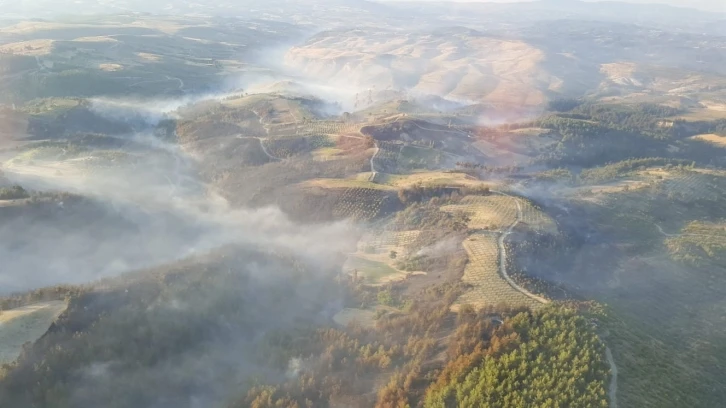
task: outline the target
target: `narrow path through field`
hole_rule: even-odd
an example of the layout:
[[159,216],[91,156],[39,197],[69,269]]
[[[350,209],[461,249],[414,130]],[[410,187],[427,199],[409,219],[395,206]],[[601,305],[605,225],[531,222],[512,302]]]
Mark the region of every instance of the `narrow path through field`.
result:
[[374,141],[375,150],[370,160],[371,174],[370,178],[369,176],[369,181],[374,181],[377,173],[375,169],[374,160],[378,154],[380,150],[378,146],[377,142]]
[[265,139],[259,137],[255,138],[259,141],[261,149],[268,157],[269,158],[275,161],[280,161],[283,159],[281,158],[271,155],[265,146],[264,141]]
[[288,99],[284,99],[285,102],[288,109],[288,112],[293,119],[293,120],[296,125],[298,124],[298,120],[296,116],[294,114],[291,107]]
[[[505,239],[521,221],[523,216],[522,209],[519,199],[506,193],[497,191],[492,191],[496,193],[511,197],[515,201],[517,208],[517,217],[514,223],[508,227],[506,231],[500,235],[498,242],[500,263],[500,272],[503,278],[515,289],[523,294],[544,304],[551,302],[547,299],[536,295],[523,288],[514,282],[508,275],[506,261],[506,250],[504,242]],[[617,408],[617,383],[618,369],[616,365],[610,348],[606,345],[605,351],[607,360],[611,370],[611,378],[608,392],[610,404],[610,408]],[[601,342],[605,343],[600,336]]]

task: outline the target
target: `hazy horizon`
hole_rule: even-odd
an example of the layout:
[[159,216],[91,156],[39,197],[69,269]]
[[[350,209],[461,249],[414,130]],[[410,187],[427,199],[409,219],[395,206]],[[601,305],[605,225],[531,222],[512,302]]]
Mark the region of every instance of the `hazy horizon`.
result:
[[[639,4],[664,5],[709,11],[713,11],[726,13],[726,2],[719,0],[578,0],[589,3],[612,2],[617,2]],[[480,3],[510,3],[540,1],[547,2],[553,2],[570,1],[568,0],[456,0],[451,2],[471,3],[475,2]],[[446,2],[439,0],[378,0],[384,2]]]

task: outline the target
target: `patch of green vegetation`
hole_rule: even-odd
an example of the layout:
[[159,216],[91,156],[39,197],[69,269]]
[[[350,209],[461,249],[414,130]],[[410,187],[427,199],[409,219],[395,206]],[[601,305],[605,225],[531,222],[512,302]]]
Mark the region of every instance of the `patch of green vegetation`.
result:
[[[609,371],[605,356],[605,347],[586,320],[572,311],[550,307],[534,313],[521,313],[507,321],[499,339],[509,336],[507,340],[494,344],[487,349],[478,349],[468,354],[462,354],[451,360],[427,392],[424,404],[425,408],[524,407],[608,407],[606,389],[609,379]],[[510,390],[518,390],[513,395]]]
[[537,173],[533,175],[533,179],[540,182],[562,182],[568,184],[572,184],[575,180],[575,176],[569,169],[563,168],[557,168],[555,169],[547,170]]
[[667,139],[676,135],[678,127],[674,126],[670,127],[661,125],[662,119],[682,113],[680,109],[659,105],[645,103],[635,104],[602,104],[586,103],[578,106],[571,111],[571,115],[575,116],[580,115],[596,121],[610,128],[632,132],[641,132],[655,138]]

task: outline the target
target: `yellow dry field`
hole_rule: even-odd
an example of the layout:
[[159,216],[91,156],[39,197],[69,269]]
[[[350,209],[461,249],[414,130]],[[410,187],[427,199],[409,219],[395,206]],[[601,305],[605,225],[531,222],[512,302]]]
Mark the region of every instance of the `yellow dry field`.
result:
[[148,62],[157,62],[161,60],[161,56],[160,55],[142,52],[136,53],[136,55],[141,59]]
[[0,29],[0,33],[7,34],[23,34],[27,35],[39,31],[87,28],[101,28],[109,29],[131,27],[147,28],[160,31],[167,34],[175,34],[179,29],[189,26],[177,22],[150,18],[139,18],[138,20],[128,23],[120,23],[116,22],[112,23],[87,24],[81,23],[67,23],[44,21],[25,21]]
[[312,151],[313,160],[318,161],[327,161],[339,159],[343,158],[345,150],[331,147],[324,147]]
[[333,188],[363,188],[377,190],[393,190],[393,188],[389,186],[373,183],[363,179],[334,179],[316,179],[305,181],[300,184],[301,187],[310,187]]
[[9,363],[15,360],[21,351],[24,343],[34,341],[41,337],[48,329],[50,325],[66,307],[65,302],[59,301],[52,301],[40,303],[5,311],[0,314],[0,364]]
[[53,44],[53,40],[43,39],[34,40],[12,43],[0,45],[0,53],[7,53],[17,55],[36,56],[40,56],[49,54]]
[[540,303],[515,289],[499,274],[499,249],[496,235],[491,234],[474,234],[462,243],[470,260],[465,269],[462,281],[472,287],[459,298],[453,308],[455,310],[463,304],[469,304],[477,308],[504,303],[514,307],[525,306],[532,308],[541,307]]
[[118,71],[123,69],[123,66],[119,64],[111,63],[101,63],[103,64],[99,64],[99,69],[105,71],[110,71],[110,72],[114,71]]
[[503,230],[513,224],[517,219],[517,209],[516,202],[511,197],[500,195],[490,195],[488,196],[467,196],[458,204],[442,206],[441,210],[447,212],[453,212],[462,211],[466,213],[470,216],[469,229]]
[[120,42],[116,39],[111,37],[105,36],[90,36],[88,37],[81,37],[73,39],[72,41],[81,42],[111,42],[115,43]]
[[714,134],[700,134],[702,135],[697,135],[690,138],[690,139],[702,141],[718,147],[726,148],[726,137]]
[[407,230],[405,231],[383,231],[369,232],[362,237],[358,244],[358,252],[363,254],[368,253],[382,254],[389,255],[391,251],[395,251],[401,255],[405,255],[407,251],[407,246],[413,243],[421,234],[421,230]]
[[447,212],[463,211],[469,215],[470,219],[468,229],[503,231],[513,224],[519,219],[520,223],[524,223],[531,229],[551,233],[557,233],[557,226],[553,219],[530,202],[524,199],[501,195],[490,195],[486,196],[468,196],[463,198],[460,203],[451,205],[442,206],[441,210]]
[[[541,67],[545,57],[544,52],[525,42],[466,35],[441,36],[433,39],[423,35],[413,35],[394,38],[384,35],[379,36],[366,33],[347,32],[343,35],[337,34],[322,37],[316,42],[291,49],[286,56],[286,64],[307,74],[327,78],[330,82],[350,85],[350,78],[356,78],[359,86],[375,82],[379,88],[396,88],[402,85],[398,78],[406,77],[412,90],[426,94],[435,94],[456,99],[487,102],[510,106],[527,106],[540,105],[544,100],[543,90],[549,88],[549,80],[552,76]],[[390,57],[384,67],[379,64],[376,57],[384,54]],[[427,70],[420,70],[421,60],[427,60]],[[350,64],[335,64],[341,59],[348,60]]]
[[688,113],[676,115],[679,118],[688,121],[697,121],[726,119],[726,105],[718,104],[704,104],[702,101],[703,108],[691,108]]
[[381,179],[381,183],[387,184],[396,187],[409,187],[420,183],[425,186],[444,185],[448,186],[485,187],[495,188],[498,184],[491,182],[483,182],[467,174],[463,173],[433,172],[418,172],[413,174],[403,175],[386,175]]

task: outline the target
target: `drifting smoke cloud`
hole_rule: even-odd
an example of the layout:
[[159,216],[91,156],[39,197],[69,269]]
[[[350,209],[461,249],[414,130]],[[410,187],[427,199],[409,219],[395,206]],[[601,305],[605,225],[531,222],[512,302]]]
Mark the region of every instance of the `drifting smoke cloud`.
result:
[[434,255],[439,256],[450,253],[456,252],[460,248],[460,244],[461,240],[456,237],[452,237],[437,242],[433,245],[428,246],[421,249],[416,253],[416,256],[430,256]]
[[[264,249],[291,251],[313,260],[322,260],[354,246],[353,226],[344,222],[315,226],[296,224],[277,208],[232,208],[220,197],[196,179],[193,161],[183,155],[178,146],[162,142],[148,132],[129,136],[138,144],[147,145],[148,151],[132,154],[133,159],[128,163],[106,169],[84,170],[79,160],[41,162],[7,165],[3,172],[10,181],[35,191],[58,191],[74,193],[85,198],[58,198],[6,209],[0,228],[0,291],[7,292],[34,288],[61,283],[80,283],[137,269],[161,264],[231,244],[236,244]],[[168,112],[171,105],[154,107],[149,103],[149,109],[139,111]]]

